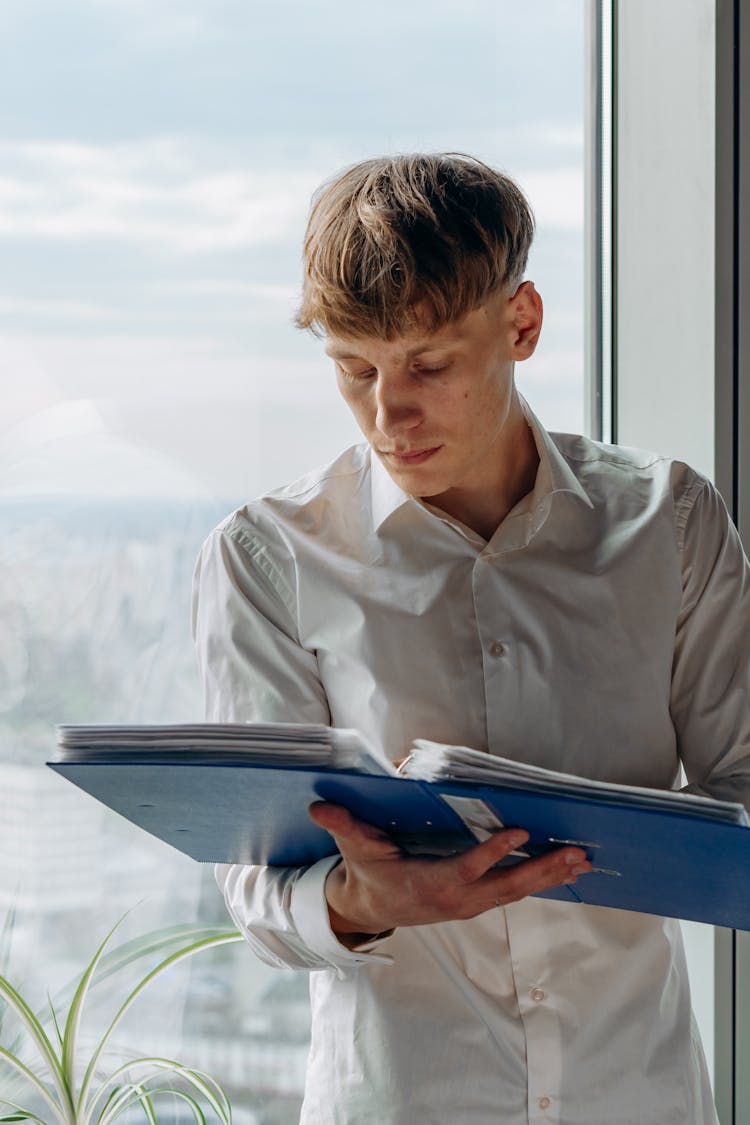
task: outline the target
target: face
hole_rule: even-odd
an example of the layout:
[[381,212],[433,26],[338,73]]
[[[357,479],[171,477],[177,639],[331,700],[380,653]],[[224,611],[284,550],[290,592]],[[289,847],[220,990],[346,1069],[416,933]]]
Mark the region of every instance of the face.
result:
[[486,305],[431,333],[416,329],[390,342],[374,337],[328,337],[326,351],[334,359],[339,388],[364,435],[396,483],[410,495],[438,500],[453,493],[472,494],[496,487],[514,454],[513,447],[518,424],[525,426],[513,379],[513,363],[532,354],[541,328],[542,307],[532,283],[526,282],[511,296],[503,292],[492,297]]

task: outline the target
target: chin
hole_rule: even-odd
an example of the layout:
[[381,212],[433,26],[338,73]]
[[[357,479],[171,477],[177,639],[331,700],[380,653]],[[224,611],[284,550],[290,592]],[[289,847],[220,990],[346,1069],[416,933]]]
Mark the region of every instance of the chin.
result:
[[418,467],[413,469],[400,468],[391,472],[392,478],[404,492],[416,498],[431,499],[439,496],[446,492],[450,486],[444,479],[436,474],[420,473]]

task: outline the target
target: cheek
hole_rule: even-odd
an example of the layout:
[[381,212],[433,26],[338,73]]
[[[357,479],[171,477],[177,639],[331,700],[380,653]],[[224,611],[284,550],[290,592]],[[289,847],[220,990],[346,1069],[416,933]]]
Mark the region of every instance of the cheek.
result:
[[348,387],[339,383],[339,389],[343,399],[358,425],[366,433],[372,428],[374,416],[374,409],[371,405],[369,396],[355,393]]
[[353,385],[337,375],[336,382],[339,393],[342,398],[350,410],[354,411],[357,397]]
[[500,420],[507,414],[511,400],[511,386],[493,379],[484,384],[480,389],[477,398],[476,406],[479,411],[488,417],[490,421]]
[[460,403],[464,428],[471,434],[475,441],[484,439],[494,441],[504,425],[508,407],[507,396],[496,384],[478,389],[477,394],[465,393]]

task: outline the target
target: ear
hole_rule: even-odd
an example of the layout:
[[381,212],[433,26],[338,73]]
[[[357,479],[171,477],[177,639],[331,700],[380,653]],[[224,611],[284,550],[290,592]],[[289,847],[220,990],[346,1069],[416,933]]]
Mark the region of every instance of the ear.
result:
[[511,359],[520,361],[529,358],[535,351],[541,331],[543,318],[543,305],[542,300],[532,281],[525,281],[519,287],[509,302],[509,308],[511,315]]

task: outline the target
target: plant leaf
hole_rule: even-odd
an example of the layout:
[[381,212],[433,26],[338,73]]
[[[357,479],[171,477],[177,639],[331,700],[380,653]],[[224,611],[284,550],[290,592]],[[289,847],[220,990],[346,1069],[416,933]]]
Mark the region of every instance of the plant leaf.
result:
[[101,943],[83,973],[75,992],[66,1018],[63,1038],[62,1061],[62,1071],[74,1097],[75,1079],[74,1071],[75,1057],[75,1048],[83,1007],[91,979],[102,956],[108,942],[116,930],[124,921],[124,914],[115,924]]
[[183,944],[200,940],[205,937],[216,936],[227,931],[222,927],[201,925],[197,924],[179,924],[159,929],[129,940],[106,953],[101,961],[97,975],[97,983],[142,957],[154,954],[176,942]]
[[209,1105],[218,1119],[227,1125],[231,1125],[231,1109],[228,1098],[220,1084],[212,1077],[199,1070],[185,1067],[177,1063],[172,1063],[168,1060],[156,1060],[152,1060],[164,1068],[168,1067],[199,1093]]
[[152,1098],[148,1092],[145,1092],[141,1100],[141,1105],[143,1109],[149,1125],[158,1125],[153,1104]]
[[145,1082],[128,1084],[120,1089],[121,1095],[116,1105],[108,1105],[107,1113],[98,1118],[97,1125],[110,1125],[124,1111],[140,1104],[150,1125],[158,1125],[153,1102],[155,1097],[168,1096],[177,1097],[190,1102],[194,1117],[205,1125],[205,1117],[195,1099],[179,1090],[168,1087],[160,1087],[154,1090],[149,1090]]
[[133,1083],[125,1083],[117,1086],[110,1095],[97,1119],[98,1125],[107,1125],[121,1113],[123,1109],[132,1104],[133,1095],[140,1090],[140,1085]]
[[82,1081],[77,1101],[77,1111],[82,1125],[86,1125],[89,1119],[86,1101],[97,1063],[108,1041],[121,1020],[137,998],[152,981],[168,968],[204,949],[241,941],[243,937],[238,931],[223,931],[218,934],[195,941],[165,958],[141,980],[125,999],[100,1041],[91,1058]]
[[[158,1125],[148,1097],[148,1092],[144,1084],[136,1082],[127,1082],[116,1086],[111,1090],[101,1111],[97,1117],[97,1125],[109,1125],[122,1111],[138,1101],[142,1092],[149,1106],[144,1107],[144,1112],[148,1118],[150,1112],[153,1119],[153,1125]],[[100,1095],[106,1087],[106,1083],[99,1092]],[[90,1110],[94,1103],[89,1103]],[[127,1066],[119,1069],[126,1070]]]
[[[123,1063],[107,1078],[93,1095],[86,1106],[85,1122],[95,1117],[96,1103],[101,1099],[108,1087],[140,1066],[150,1066],[154,1060],[147,1058],[138,1058]],[[123,1085],[117,1085],[109,1095],[97,1119],[100,1124],[109,1116],[108,1110],[115,1094],[123,1089]],[[145,1084],[154,1076],[148,1074],[137,1080],[137,1084],[145,1088]],[[129,1089],[133,1090],[134,1082],[126,1083]]]
[[49,992],[47,997],[50,1016],[53,1023],[57,1038],[59,1048],[62,1048],[63,1044],[63,1038],[53,1003]]
[[[0,933],[0,975],[7,976],[12,937],[15,921],[15,908],[11,907],[11,909],[6,913]],[[4,1002],[0,999],[0,1032],[2,1029],[4,1010]]]
[[[104,954],[99,961],[95,977],[90,983],[90,988],[95,989],[110,977],[140,958],[149,957],[177,942],[195,941],[204,937],[217,936],[227,932],[225,928],[202,926],[195,924],[178,924],[158,929],[129,940]],[[59,1011],[68,1008],[80,983],[80,975],[57,991],[54,1001],[54,1009]],[[52,1018],[51,1003],[35,1014],[42,1027]],[[121,924],[131,911],[127,911],[120,919],[117,925]]]
[[[151,956],[178,941],[192,941],[226,932],[222,927],[211,927],[188,923],[161,928],[127,941],[105,953],[101,958],[95,976],[90,985],[91,989],[96,989],[107,979],[140,958]],[[80,975],[59,989],[54,998],[54,1010],[61,1011],[67,1009],[80,982]],[[43,1027],[52,1019],[49,1005],[34,1014]],[[127,917],[128,911],[121,920]],[[0,949],[2,939],[0,935]]]
[[23,1121],[34,1121],[41,1125],[45,1125],[44,1121],[31,1111],[6,1098],[0,1098],[0,1105],[12,1107],[16,1112],[13,1114],[0,1116],[0,1122]]
[[6,914],[3,923],[2,929],[0,932],[0,972],[3,976],[7,974],[9,963],[11,941],[14,928],[16,915],[14,907],[11,907]]
[[[154,1072],[140,1076],[136,1082],[145,1089],[147,1084],[167,1072],[181,1079],[202,1096],[218,1119],[226,1125],[231,1125],[231,1107],[225,1092],[217,1080],[199,1070],[187,1067],[174,1060],[158,1057],[144,1057],[124,1064],[117,1069],[89,1103],[87,1110],[91,1114],[95,1103],[101,1096],[107,1085],[138,1067],[143,1067]],[[160,1087],[151,1091],[155,1096],[161,1092]],[[104,1109],[99,1119],[100,1125],[104,1120]],[[112,1119],[107,1113],[107,1121]]]
[[24,1000],[6,978],[0,976],[0,995],[18,1015],[47,1065],[52,1081],[60,1100],[59,1104],[52,1100],[43,1083],[7,1051],[0,1048],[0,1054],[18,1070],[22,1070],[43,1090],[63,1120],[73,1123],[76,1119],[72,1096],[57,1056],[39,1021]]
[[192,1110],[195,1121],[202,1125],[206,1125],[206,1119],[197,1101],[187,1093],[178,1089],[164,1088],[160,1088],[159,1090],[151,1092],[150,1097],[152,1099],[157,1096],[170,1096],[181,1099],[189,1104]]
[[[0,1058],[8,1065],[22,1075],[51,1108],[58,1122],[74,1122],[73,1118],[69,1116],[60,1104],[56,1101],[43,1081],[28,1067],[4,1048],[0,1047]],[[2,1098],[3,1104],[15,1104],[8,1103]]]

